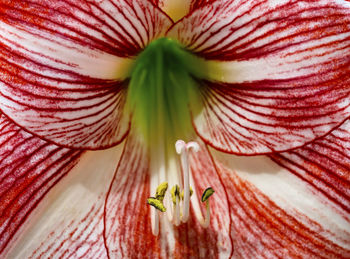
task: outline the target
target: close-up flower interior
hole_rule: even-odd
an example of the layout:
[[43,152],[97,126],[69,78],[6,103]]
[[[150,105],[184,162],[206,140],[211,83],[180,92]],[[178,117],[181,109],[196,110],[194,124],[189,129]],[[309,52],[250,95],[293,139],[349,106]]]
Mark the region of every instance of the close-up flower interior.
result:
[[0,258],[103,258],[239,258],[247,259],[300,258],[350,258],[350,0],[0,0]]

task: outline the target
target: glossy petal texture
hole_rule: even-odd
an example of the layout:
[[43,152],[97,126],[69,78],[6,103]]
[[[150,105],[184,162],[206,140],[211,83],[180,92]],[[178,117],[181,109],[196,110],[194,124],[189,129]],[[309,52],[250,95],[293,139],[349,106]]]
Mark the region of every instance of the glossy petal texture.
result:
[[[211,185],[216,191],[211,200],[212,220],[208,229],[202,228],[194,216],[196,211],[192,209],[190,221],[176,228],[165,219],[166,215],[162,216],[160,233],[157,237],[152,234],[151,229],[150,208],[146,201],[150,194],[150,174],[149,169],[150,158],[147,150],[131,135],[128,139],[106,202],[105,215],[106,228],[105,233],[106,244],[110,258],[205,258],[214,258],[219,254],[227,258],[232,252],[232,243],[229,235],[230,227],[230,222],[227,199],[229,194],[226,193],[220,178],[216,173],[212,162],[205,148],[193,159],[193,177],[198,194]],[[198,197],[191,197],[192,202]],[[154,177],[158,177],[155,173]]]
[[49,190],[67,174],[77,162],[82,152],[59,147],[42,140],[22,130],[14,124],[3,115],[0,115],[0,255],[5,253],[12,241],[16,240],[18,231],[23,230],[23,225],[27,218],[34,210]]
[[107,147],[120,142],[127,132],[129,115],[123,115],[125,87],[121,82],[128,74],[132,62],[130,58],[137,54],[153,39],[160,37],[171,24],[170,19],[151,3],[137,0],[123,1],[70,1],[24,1],[2,1],[0,5],[0,64],[2,68],[0,76],[0,110],[16,123],[34,134],[59,144],[72,147],[97,149],[95,148]]
[[323,139],[299,149],[273,156],[273,161],[266,156],[246,157],[240,157],[229,155],[225,155],[214,152],[217,167],[227,191],[230,195],[229,204],[231,210],[232,230],[236,258],[348,258],[350,254],[350,219],[348,209],[348,190],[350,170],[349,165],[349,129],[347,123],[342,127]]
[[47,194],[43,204],[39,205],[34,217],[30,218],[27,223],[29,227],[9,255],[9,258],[107,258],[103,237],[103,213],[105,196],[117,165],[117,163],[124,145],[118,145],[120,146],[101,151],[95,151],[85,152],[81,157],[80,161],[68,175]]
[[326,134],[339,125],[350,115],[350,4],[344,1],[286,1],[236,1],[218,1],[197,10],[174,26],[169,33],[172,37],[177,38],[189,49],[207,60],[209,82],[202,83],[204,106],[203,113],[194,120],[196,131],[206,142],[222,151],[239,154],[259,154],[286,150],[300,146]]

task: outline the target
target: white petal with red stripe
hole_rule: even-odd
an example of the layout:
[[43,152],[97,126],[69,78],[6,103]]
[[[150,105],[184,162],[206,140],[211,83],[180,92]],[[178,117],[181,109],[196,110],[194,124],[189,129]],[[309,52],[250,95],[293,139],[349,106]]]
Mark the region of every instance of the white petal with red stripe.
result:
[[116,3],[109,1],[66,1],[3,1],[0,5],[0,62],[2,69],[0,73],[0,109],[15,122],[35,134],[62,145],[95,149],[108,146],[121,142],[128,129],[128,115],[123,116],[125,85],[121,83],[129,74],[132,64],[132,58],[142,50],[151,40],[162,36],[171,24],[170,19],[151,3],[142,1],[120,1]]
[[236,256],[247,258],[292,258],[296,257],[309,258],[346,258],[350,256],[350,241],[349,192],[348,194],[350,172],[349,165],[349,132],[345,129],[346,123],[343,128],[335,131],[323,139],[299,149],[273,156],[273,162],[268,156],[242,157],[227,155],[214,151],[213,155],[226,188],[227,192],[231,194],[230,204],[232,223],[232,232]]
[[103,218],[105,195],[117,165],[122,149],[122,145],[111,149],[100,151],[90,151],[83,154],[79,162],[68,175],[49,192],[45,197],[42,202],[25,223],[26,229],[8,255],[11,258],[37,258],[41,257],[50,258],[107,258],[103,237]]
[[203,111],[194,121],[197,132],[209,144],[223,151],[240,154],[255,154],[286,150],[300,146],[326,134],[345,120],[350,114],[350,5],[344,1],[276,1],[261,0],[257,1],[219,1],[198,9],[178,23],[170,30],[169,35],[178,39],[189,49],[201,57],[207,65],[207,82],[203,83],[204,107]]
[[329,204],[346,218],[350,221],[350,121],[348,121],[339,128],[335,130],[327,136],[301,148],[287,152],[271,155],[272,159],[277,163],[290,171],[297,177],[311,186],[310,189],[329,200]]
[[[229,258],[232,252],[232,243],[229,235],[230,225],[228,202],[228,195],[224,189],[220,178],[217,174],[206,149],[203,145],[200,151],[192,157],[191,163],[193,177],[191,185],[196,188],[191,200],[193,201],[199,192],[199,198],[204,189],[211,186],[216,190],[210,201],[211,215],[211,223],[207,229],[203,228],[195,216],[200,212],[201,205],[192,206],[189,221],[177,227],[169,222],[166,213],[162,214],[160,224],[160,231],[158,236],[153,236],[151,228],[151,209],[147,203],[147,198],[154,194],[150,188],[152,182],[163,177],[157,172],[151,172],[150,154],[144,146],[133,136],[129,135],[116,175],[110,188],[106,206],[106,237],[106,242],[109,254],[111,258],[191,258]],[[167,180],[177,177],[173,175],[168,175]],[[165,174],[177,173],[169,171]],[[169,190],[174,186],[169,185]],[[206,211],[203,205],[202,210]]]
[[82,152],[59,147],[48,143],[22,130],[14,124],[3,115],[0,115],[0,216],[0,254],[4,256],[8,253],[9,247],[22,235],[20,235],[28,226],[28,218],[35,210],[40,202],[45,196],[74,166],[77,162]]

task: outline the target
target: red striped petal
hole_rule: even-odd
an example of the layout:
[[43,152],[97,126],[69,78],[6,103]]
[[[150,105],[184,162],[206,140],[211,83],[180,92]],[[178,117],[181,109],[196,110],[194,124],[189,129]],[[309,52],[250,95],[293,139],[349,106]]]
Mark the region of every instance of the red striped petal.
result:
[[286,150],[300,146],[326,134],[339,125],[350,116],[350,5],[344,1],[327,1],[323,0],[307,1],[276,1],[261,0],[257,1],[219,1],[197,10],[173,27],[169,34],[178,38],[188,48],[207,60],[209,82],[202,84],[205,106],[203,111],[194,122],[197,132],[209,144],[223,151],[240,154],[255,154]]
[[217,0],[193,0],[191,3],[191,4],[190,12],[197,11],[195,10],[203,7],[207,5],[213,4],[215,1],[219,1]]
[[272,159],[280,165],[287,169],[303,181],[310,185],[314,192],[328,200],[332,203],[335,209],[343,212],[344,216],[350,221],[350,133],[350,121],[346,121],[342,126],[325,137],[310,144],[302,148],[283,153],[272,155]]
[[[196,219],[193,208],[189,221],[176,228],[162,219],[159,236],[153,236],[151,229],[151,211],[146,201],[150,194],[150,158],[148,152],[134,137],[130,136],[127,141],[118,169],[110,189],[106,205],[106,224],[105,239],[110,258],[205,258],[203,257],[215,258],[219,256],[228,257],[231,253],[232,247],[229,235],[230,224],[229,213],[227,205],[227,194],[222,187],[222,183],[217,175],[207,151],[202,149],[192,161],[193,177],[199,192],[212,185],[216,192],[210,203],[212,214],[211,224],[208,229],[202,228]],[[155,173],[154,177],[158,177]]]
[[[21,222],[22,230],[15,243],[9,251],[4,253],[5,258],[38,258],[42,257],[49,258],[106,258],[106,252],[102,234],[103,230],[103,216],[105,196],[117,165],[122,150],[122,146],[118,146],[104,151],[95,151],[85,152],[81,157],[73,169],[69,171],[69,174],[65,177],[48,192],[45,187],[37,191],[38,195],[45,196],[41,203],[36,205],[30,212],[31,213],[27,220]],[[65,174],[64,170],[56,173]],[[28,189],[26,195],[30,194]],[[25,203],[25,199],[20,201]],[[36,198],[34,194],[32,199]]]
[[[223,180],[218,172],[206,146],[202,142],[198,141],[200,148],[197,153],[193,153],[190,158],[191,170],[193,177],[193,185],[196,189],[196,191],[200,196],[206,188],[211,187],[216,191],[210,198],[210,216],[211,218],[210,225],[206,233],[197,239],[197,245],[199,250],[204,246],[207,250],[206,251],[198,251],[198,256],[193,258],[199,258],[207,256],[207,258],[231,258],[234,250],[232,236],[230,236],[231,232],[231,225],[232,223],[230,217],[231,210],[229,206],[230,193],[225,189]],[[202,206],[202,213],[205,214],[204,206]],[[199,231],[204,231],[202,230],[199,225]],[[190,247],[194,247],[194,245],[190,245]],[[193,203],[194,198],[193,196],[192,201]]]
[[109,257],[114,258],[135,258],[139,257],[160,258],[161,248],[156,237],[152,236],[151,227],[150,212],[146,200],[150,196],[149,167],[149,162],[147,152],[145,147],[129,135],[117,170],[112,182],[106,199],[105,216],[105,240]]
[[48,143],[22,130],[15,125],[4,116],[0,114],[0,255],[6,255],[10,244],[18,238],[18,234],[22,231],[27,219],[43,198],[73,167],[77,162],[82,152],[59,147]]
[[76,1],[70,0],[58,1],[20,1],[2,1],[0,5],[0,65],[2,69],[0,73],[0,110],[16,123],[34,134],[59,144],[73,147],[94,149],[114,145],[122,140],[128,129],[128,116],[123,116],[125,86],[121,83],[128,75],[132,60],[128,57],[133,57],[153,39],[162,36],[171,23],[170,19],[148,1]]
[[64,179],[45,197],[44,201],[35,218],[31,218],[30,226],[13,249],[12,253],[8,254],[10,258],[38,258],[42,257],[49,258],[107,258],[103,237],[103,217],[105,196],[117,165],[123,148],[121,144],[120,146],[101,151],[95,151],[85,152],[78,163],[65,179]]
[[230,196],[229,202],[231,211],[232,227],[231,231],[234,242],[235,257],[241,258],[348,258],[350,254],[350,243],[349,188],[350,171],[349,164],[349,137],[348,124],[344,126],[323,139],[299,149],[273,156],[274,162],[267,157],[260,156],[252,157],[239,157],[231,155],[224,155],[217,152],[213,153],[216,158],[216,164],[223,180],[226,189]]

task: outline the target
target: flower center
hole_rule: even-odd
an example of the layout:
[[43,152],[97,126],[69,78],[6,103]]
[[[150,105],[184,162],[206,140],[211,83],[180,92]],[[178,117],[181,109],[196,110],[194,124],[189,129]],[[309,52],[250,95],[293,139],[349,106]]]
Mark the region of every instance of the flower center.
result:
[[[195,142],[186,143],[179,139],[175,144],[176,152],[181,155],[181,162],[183,175],[183,179],[179,182],[180,186],[177,183],[171,188],[170,195],[167,191],[169,186],[168,182],[161,182],[156,189],[154,197],[151,197],[146,200],[148,204],[154,207],[152,211],[152,231],[154,235],[159,235],[159,217],[163,215],[161,213],[167,212],[168,217],[167,220],[177,226],[182,222],[187,222],[189,215],[190,199],[193,193],[196,199],[198,198],[194,191],[190,186],[191,173],[189,164],[190,158],[189,154],[191,149],[195,152],[197,152],[200,146]],[[209,226],[210,218],[209,198],[215,191],[209,186],[203,193],[201,199],[206,205],[206,215],[204,219],[197,205],[196,214],[197,218],[202,226],[206,228]]]
[[[149,150],[151,179],[149,204],[153,206],[151,211],[152,231],[157,236],[159,232],[159,222],[165,222],[166,226],[170,222],[177,226],[182,222],[186,222],[189,217],[189,209],[191,192],[190,181],[192,177],[189,165],[191,149],[195,150],[199,146],[193,142],[186,143],[183,141],[177,142],[175,153],[174,145],[178,139],[190,140],[195,136],[191,121],[202,108],[198,79],[204,78],[205,72],[204,67],[193,54],[187,51],[177,42],[168,38],[161,38],[152,42],[139,54],[132,69],[127,98],[127,108],[132,115],[132,127],[139,135]],[[194,183],[192,200],[197,201],[197,214],[201,214]],[[207,221],[200,215],[200,221],[205,226]],[[181,154],[180,160],[176,152]],[[171,191],[167,192],[168,186]]]
[[[133,127],[139,130],[147,145],[155,145],[160,141],[168,148],[172,148],[177,139],[189,140],[193,132],[191,121],[191,115],[194,116],[201,109],[198,85],[195,78],[200,78],[203,73],[203,66],[201,66],[191,53],[182,48],[180,44],[175,41],[168,38],[161,38],[154,41],[145,48],[136,59],[132,72],[128,90],[127,105],[133,117],[132,123]],[[192,109],[190,113],[189,106],[190,101]]]

